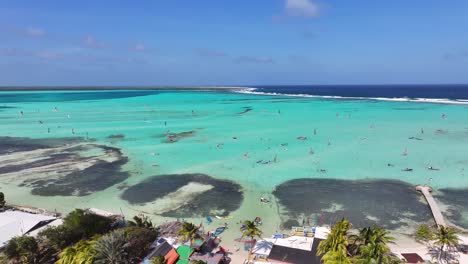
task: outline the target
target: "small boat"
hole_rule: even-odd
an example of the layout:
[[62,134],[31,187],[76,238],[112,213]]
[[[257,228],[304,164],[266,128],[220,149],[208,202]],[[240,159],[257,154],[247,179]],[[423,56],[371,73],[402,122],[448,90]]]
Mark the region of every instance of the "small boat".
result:
[[404,151],[402,154],[403,156],[407,156],[408,155],[408,151],[406,147]]
[[212,237],[216,237],[220,235],[222,233],[223,233],[226,228],[227,227],[218,227],[213,234]]
[[410,168],[406,168],[401,171],[409,172],[412,172],[414,170]]
[[440,170],[431,166],[427,168],[429,170],[438,171]]
[[307,137],[303,136],[300,136],[296,138],[299,140],[307,140]]

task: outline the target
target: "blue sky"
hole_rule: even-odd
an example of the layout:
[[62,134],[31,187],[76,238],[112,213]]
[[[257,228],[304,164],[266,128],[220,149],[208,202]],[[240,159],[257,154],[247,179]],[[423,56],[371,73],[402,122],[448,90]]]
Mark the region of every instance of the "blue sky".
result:
[[213,0],[157,0],[123,1],[0,0],[0,86],[17,85],[225,85],[284,84],[354,84],[409,83],[468,83],[468,1],[464,0],[399,0],[387,1],[365,0],[237,0],[233,1]]

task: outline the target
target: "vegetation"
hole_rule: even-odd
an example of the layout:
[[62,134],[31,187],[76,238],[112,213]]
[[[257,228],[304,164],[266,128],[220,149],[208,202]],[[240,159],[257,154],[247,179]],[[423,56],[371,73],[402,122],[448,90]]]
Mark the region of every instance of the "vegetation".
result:
[[[40,232],[37,239],[27,236],[12,238],[2,251],[5,259],[0,255],[0,263],[6,263],[15,264],[20,263],[25,264],[48,263],[64,264],[135,263],[140,263],[149,252],[151,243],[158,237],[158,230],[147,217],[133,217],[134,221],[129,222],[129,226],[113,230],[115,219],[103,217],[83,210],[77,209],[68,214],[64,219],[63,224],[57,227],[50,227]],[[180,234],[192,241],[200,237],[198,233],[198,228],[192,224],[186,223]]]
[[390,250],[386,244],[393,243],[394,238],[388,235],[390,232],[379,227],[375,227],[371,228],[368,227],[361,230],[357,240],[357,241],[361,242],[358,247],[358,253],[356,257],[355,256],[356,263],[392,263],[395,258],[390,255]]
[[8,259],[19,260],[23,263],[32,263],[30,264],[38,263],[37,260],[38,244],[35,238],[28,236],[22,236],[13,238],[9,241],[5,247],[4,252]]
[[[257,237],[261,238],[262,232],[258,227],[255,221],[245,220],[247,221],[244,221],[242,226],[239,230],[243,233],[242,234],[241,238],[248,237],[250,237],[252,241],[256,237]],[[250,257],[252,253],[253,247],[251,244],[249,251],[248,258],[250,261]]]
[[193,224],[192,223],[184,222],[182,226],[182,229],[177,232],[180,237],[185,241],[190,241],[191,246],[195,241],[197,239],[201,238],[201,237],[198,232],[198,227],[197,227]]
[[165,264],[166,262],[165,258],[162,256],[157,256],[151,259],[151,263],[156,264]]
[[442,226],[441,225],[435,235],[435,244],[439,246],[440,246],[438,259],[439,261],[443,260],[447,260],[449,259],[449,255],[447,253],[455,249],[459,244],[459,239],[454,228]]
[[112,228],[113,220],[105,217],[90,213],[80,209],[76,209],[68,214],[64,219],[63,225],[56,227],[50,227],[40,232],[39,237],[43,239],[48,246],[55,248],[58,252],[83,239],[86,240],[96,235],[109,232]]
[[415,235],[416,240],[423,242],[428,242],[435,239],[435,232],[427,225],[423,224],[419,226],[415,234]]
[[63,225],[55,227],[50,227],[45,229],[39,233],[39,237],[44,240],[46,245],[59,251],[79,241],[82,237],[80,233]]
[[69,213],[64,219],[63,225],[68,228],[80,234],[84,238],[89,238],[97,234],[103,234],[108,232],[112,229],[113,220],[109,218],[91,213],[85,211],[80,209],[76,209]]
[[206,264],[207,262],[200,260],[195,260],[197,261],[192,261],[191,264]]
[[5,196],[3,192],[0,192],[0,209],[3,209],[6,203],[5,198]]
[[358,234],[352,235],[348,234],[351,226],[350,222],[346,219],[342,219],[333,226],[330,233],[326,239],[320,242],[317,252],[318,255],[322,255],[322,260],[324,264],[346,263],[365,264],[387,264],[400,263],[399,259],[392,256],[388,244],[393,242],[394,239],[389,235],[389,231],[383,229],[379,227],[367,227],[360,230]]
[[128,221],[128,226],[132,226],[141,227],[149,229],[155,229],[154,225],[153,224],[149,219],[147,216],[134,216],[133,219],[133,221]]
[[128,263],[128,254],[125,249],[127,241],[126,237],[123,231],[117,230],[101,237],[100,239],[96,241],[94,248],[96,252],[95,259],[94,263],[99,264]]
[[73,246],[67,247],[60,253],[60,257],[56,264],[67,264],[71,263],[90,264],[94,264],[94,259],[96,252],[94,248],[95,242],[93,241],[89,241],[81,240]]
[[252,221],[247,220],[243,222],[243,226],[239,229],[243,232],[242,237],[249,237],[253,240],[256,236],[257,237],[261,238],[262,232],[255,223],[256,222]]
[[157,238],[158,234],[157,229],[149,229],[144,227],[139,227],[133,226],[120,229],[124,232],[127,242],[125,246],[125,250],[131,263],[138,263],[143,260],[143,259],[149,252],[151,243]]
[[326,240],[321,241],[318,247],[317,252],[318,255],[323,255],[322,260],[325,264],[330,263],[341,263],[346,264],[351,262],[348,251],[348,239],[347,241],[348,232],[351,226],[350,222],[346,219],[343,219],[337,222],[336,222]]

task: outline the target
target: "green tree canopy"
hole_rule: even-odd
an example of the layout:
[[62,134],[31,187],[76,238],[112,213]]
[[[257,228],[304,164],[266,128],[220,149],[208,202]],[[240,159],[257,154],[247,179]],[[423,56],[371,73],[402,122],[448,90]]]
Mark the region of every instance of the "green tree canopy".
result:
[[117,230],[103,236],[96,241],[94,248],[96,252],[95,259],[94,263],[99,264],[128,263],[128,254],[126,251],[126,247],[127,239],[124,232],[121,230]]
[[332,228],[330,233],[325,240],[321,241],[318,247],[317,251],[317,255],[322,255],[322,261],[326,264],[330,264],[341,263],[346,264],[351,263],[347,247],[348,247],[348,230],[350,229],[351,225],[347,219],[344,218],[336,223]]
[[453,228],[444,226],[439,226],[439,227],[435,235],[435,244],[440,246],[439,250],[439,261],[448,259],[447,250],[449,251],[453,249],[457,246],[459,245],[459,239],[457,235],[457,231]]
[[73,263],[86,264],[94,264],[94,259],[96,252],[94,248],[96,242],[92,240],[91,241],[81,240],[73,246],[67,247],[60,253],[60,257],[56,264],[69,264]]
[[96,234],[100,234],[107,233],[111,228],[113,221],[112,219],[85,211],[81,209],[76,209],[69,213],[64,219],[63,225],[67,228],[74,230],[81,234],[85,238],[89,238]]
[[38,252],[38,244],[35,238],[28,236],[18,236],[20,237],[15,237],[9,240],[9,241],[5,247],[4,251],[6,256],[10,259],[20,259],[24,263],[36,263],[36,259]]
[[182,225],[182,228],[177,232],[180,237],[185,241],[190,241],[191,245],[196,239],[201,238],[201,237],[198,232],[198,227],[197,227],[193,224],[188,222],[184,222]]
[[262,232],[259,228],[255,223],[254,221],[247,220],[243,222],[243,226],[239,229],[242,231],[242,237],[249,237],[253,240],[256,236],[257,237],[261,238]]
[[419,225],[419,226],[415,233],[415,238],[419,241],[427,242],[435,239],[435,235],[434,231],[427,225],[423,224],[421,225]]

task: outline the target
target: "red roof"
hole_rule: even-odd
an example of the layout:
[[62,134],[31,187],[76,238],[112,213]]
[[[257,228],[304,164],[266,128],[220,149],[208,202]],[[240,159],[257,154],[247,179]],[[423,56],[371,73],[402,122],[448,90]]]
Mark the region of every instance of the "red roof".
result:
[[409,263],[416,263],[414,264],[420,263],[424,263],[424,259],[423,261],[422,257],[415,253],[402,253],[401,255],[404,257],[408,264]]
[[167,264],[172,264],[176,263],[179,257],[179,255],[173,247],[164,257],[166,261]]

